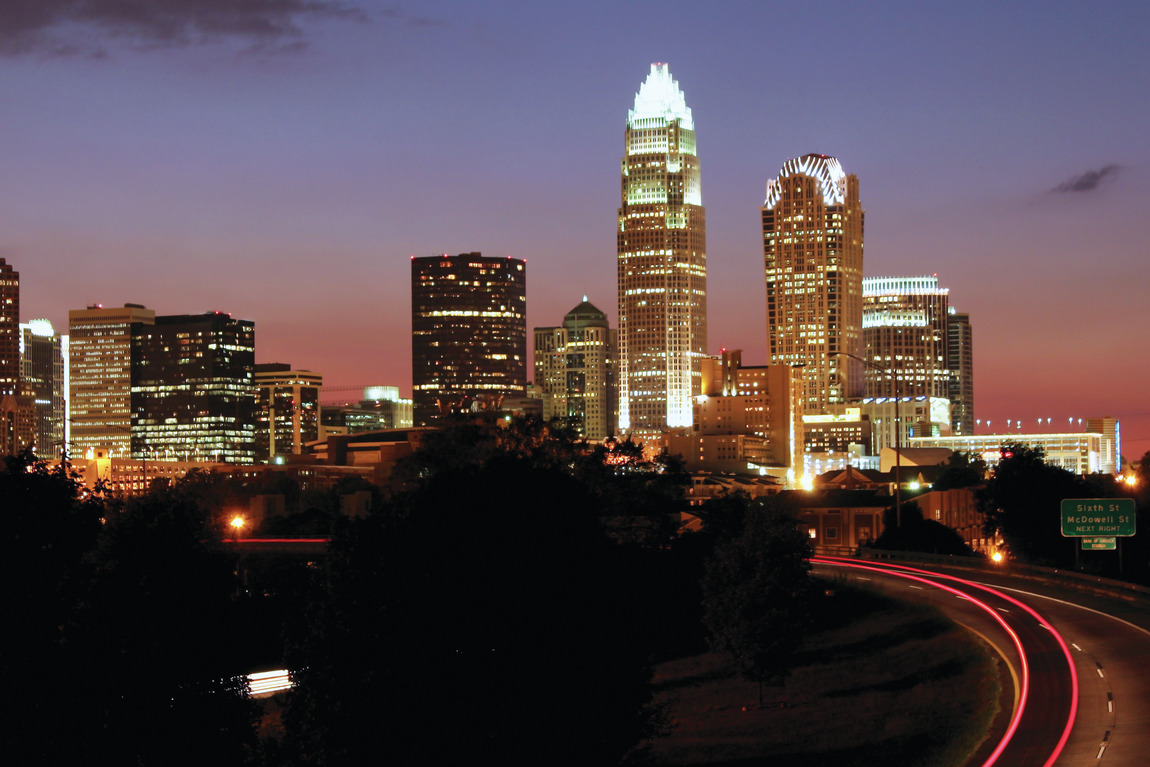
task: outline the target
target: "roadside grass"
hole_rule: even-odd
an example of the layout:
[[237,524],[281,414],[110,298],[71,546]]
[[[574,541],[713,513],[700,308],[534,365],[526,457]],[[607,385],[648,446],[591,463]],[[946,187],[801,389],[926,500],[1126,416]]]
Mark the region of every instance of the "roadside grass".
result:
[[759,710],[757,685],[740,678],[726,657],[711,653],[677,659],[656,666],[654,680],[657,703],[665,706],[674,725],[670,734],[646,743],[645,755],[651,763],[665,765],[709,765],[713,767],[899,765],[903,767],[959,767],[983,742],[997,714],[1000,689],[996,657],[977,638],[930,607],[896,601],[879,593],[827,582],[831,594],[819,602],[813,630],[796,656],[794,670],[783,686],[766,689],[765,707]]

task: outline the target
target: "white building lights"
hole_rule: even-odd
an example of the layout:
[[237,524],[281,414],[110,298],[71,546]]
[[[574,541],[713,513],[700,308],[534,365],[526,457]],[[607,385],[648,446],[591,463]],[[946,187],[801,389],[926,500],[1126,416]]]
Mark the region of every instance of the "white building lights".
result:
[[684,96],[666,64],[655,63],[635,97],[634,108],[629,110],[625,133],[625,154],[621,163],[622,197],[618,215],[619,385],[619,429],[651,436],[669,428],[692,425],[692,397],[699,392],[699,367],[706,345],[706,278],[705,225],[693,116]]
[[635,95],[634,108],[628,111],[628,128],[662,127],[674,121],[678,121],[681,128],[694,131],[691,109],[686,105],[685,98],[677,82],[671,77],[668,63],[651,63],[649,75]]
[[[774,208],[782,195],[782,188],[780,183],[783,179],[798,175],[803,175],[818,179],[824,204],[828,206],[842,205],[847,199],[847,177],[839,161],[833,157],[812,154],[788,160],[783,166],[777,178],[768,180],[766,188],[766,199],[763,207]],[[802,220],[803,216],[798,216],[797,220]]]
[[768,355],[772,364],[803,365],[805,413],[814,416],[862,395],[862,298],[863,212],[859,201],[857,177],[846,175],[838,159],[817,153],[786,161],[776,177],[766,182],[766,198],[761,209],[767,303]]

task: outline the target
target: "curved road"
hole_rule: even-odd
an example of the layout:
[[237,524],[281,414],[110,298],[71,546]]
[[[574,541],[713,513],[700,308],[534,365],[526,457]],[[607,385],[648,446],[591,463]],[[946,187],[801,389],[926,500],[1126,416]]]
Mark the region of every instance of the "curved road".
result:
[[[1150,764],[1150,672],[1145,668],[1150,655],[1150,615],[1143,605],[1085,594],[1070,589],[989,572],[939,567],[918,567],[832,558],[814,558],[818,570],[854,573],[852,577],[880,581],[889,592],[908,598],[935,602],[956,620],[982,635],[1008,664],[1014,677],[1016,728],[1002,716],[993,739],[969,764],[1017,765],[1134,767]],[[1006,625],[988,617],[980,602],[998,614]],[[997,743],[1002,753],[991,753]],[[1008,698],[1002,708],[1012,706]]]
[[1068,740],[1077,702],[1077,678],[1069,649],[1050,624],[1042,616],[1027,608],[1026,604],[1002,591],[951,575],[898,565],[816,557],[812,562],[821,569],[836,569],[862,579],[881,582],[886,590],[899,597],[934,602],[952,618],[980,634],[1008,664],[1013,680],[1013,696],[1007,696],[1001,706],[1008,715],[997,718],[994,735],[970,763],[984,765],[1054,765]]

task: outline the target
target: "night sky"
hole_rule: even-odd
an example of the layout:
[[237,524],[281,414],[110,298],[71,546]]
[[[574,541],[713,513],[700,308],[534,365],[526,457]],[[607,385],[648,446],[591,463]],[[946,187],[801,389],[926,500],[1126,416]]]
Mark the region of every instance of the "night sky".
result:
[[709,351],[742,347],[746,364],[765,364],[765,299],[759,214],[766,182],[788,158],[812,152],[834,155],[858,178],[866,218],[865,276],[937,274],[958,310],[970,313],[975,335],[976,416],[999,432],[1009,417],[1035,429],[1038,420],[1115,415],[1122,420],[1125,456],[1135,460],[1150,448],[1147,362],[1150,122],[1150,5],[1143,2],[1063,3],[962,2],[944,10],[925,3],[514,3],[267,0],[245,13],[217,0],[3,0],[0,7],[0,253],[22,274],[22,320],[45,316],[66,333],[68,309],[140,302],[164,315],[219,310],[256,322],[257,362],[280,361],[323,373],[329,388],[390,383],[410,395],[409,256],[473,251],[528,259],[528,327],[556,324],[585,294],[615,321],[615,235],[625,115],[653,60],[668,62],[694,113],[708,223]]

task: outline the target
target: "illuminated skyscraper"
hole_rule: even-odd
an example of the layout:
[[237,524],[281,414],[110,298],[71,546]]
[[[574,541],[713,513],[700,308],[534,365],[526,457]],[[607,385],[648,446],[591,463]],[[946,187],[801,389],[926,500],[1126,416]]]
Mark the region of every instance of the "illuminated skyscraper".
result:
[[526,291],[525,260],[485,257],[477,253],[411,258],[412,341],[414,421],[417,426],[427,426],[446,413],[500,408],[504,397],[524,397],[526,384]]
[[947,329],[948,337],[948,366],[950,371],[949,396],[951,403],[951,421],[953,434],[957,436],[974,435],[975,422],[972,332],[969,314],[957,312],[952,305],[949,310]]
[[269,461],[281,456],[302,454],[304,443],[320,439],[321,408],[319,400],[322,387],[322,375],[305,370],[296,370],[284,363],[256,364],[254,371],[254,382],[257,389],[256,419],[256,460]]
[[692,425],[692,397],[700,392],[700,366],[706,348],[706,271],[705,216],[701,200],[699,163],[692,114],[676,81],[672,79],[666,64],[654,64],[637,94],[626,124],[617,235],[619,327],[619,431],[651,436],[669,428]]
[[938,287],[938,276],[864,278],[863,283],[863,329],[865,357],[873,365],[865,369],[866,397],[887,397],[896,396],[948,398],[950,374],[947,363],[948,337],[948,289]]
[[130,457],[132,362],[132,325],[152,325],[155,320],[155,312],[137,304],[126,304],[123,308],[93,305],[84,310],[69,311],[69,354],[70,378],[69,405],[72,441],[70,452],[81,455],[89,448],[109,448],[113,457]]
[[65,376],[62,338],[54,332],[52,324],[47,319],[36,319],[21,325],[21,371],[24,390],[32,397],[35,414],[35,433],[33,442],[38,456],[47,457],[58,453],[64,443],[66,410],[64,396]]
[[133,362],[131,389],[131,447],[133,457],[143,458],[196,460],[235,463],[252,463],[255,457],[254,428],[255,391],[253,378],[254,360],[254,322],[234,319],[225,313],[214,312],[201,315],[157,316],[153,325],[134,325],[131,342]]
[[768,180],[762,218],[766,284],[768,352],[771,365],[804,366],[804,412],[814,415],[824,413],[828,407],[862,396],[864,388],[863,363],[846,355],[862,356],[862,282],[864,213],[860,205],[858,177],[845,174],[837,158],[811,154],[787,161],[776,178]]
[[19,274],[0,257],[0,395],[18,395],[20,376],[20,337]]
[[558,418],[569,424],[585,439],[597,441],[615,434],[617,390],[615,383],[617,332],[610,328],[606,314],[590,303],[584,297],[584,301],[567,313],[561,326],[534,328],[534,354],[535,384],[543,390],[543,419]]

